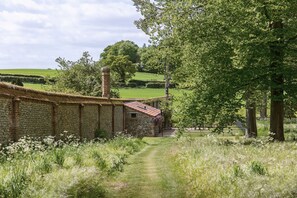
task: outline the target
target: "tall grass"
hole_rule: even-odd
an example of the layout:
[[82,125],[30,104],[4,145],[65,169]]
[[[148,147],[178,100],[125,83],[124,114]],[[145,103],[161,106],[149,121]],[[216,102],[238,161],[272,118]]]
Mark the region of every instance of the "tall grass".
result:
[[180,175],[183,179],[188,197],[297,197],[297,168],[296,164],[297,158],[297,146],[296,142],[277,143],[270,143],[265,140],[260,140],[237,142],[233,142],[229,140],[224,140],[209,136],[208,137],[192,138],[182,138],[179,142],[175,153],[172,158],[177,168]]
[[[55,142],[52,136],[41,140],[27,137],[21,139],[17,142],[2,148],[1,151],[2,154],[0,170],[0,197],[94,197],[104,197],[105,191],[102,181],[111,175],[122,170],[128,156],[140,150],[144,145],[143,141],[129,137],[120,136],[107,142],[97,141],[80,143],[74,136],[60,136],[63,138]],[[104,163],[104,166],[97,164]]]

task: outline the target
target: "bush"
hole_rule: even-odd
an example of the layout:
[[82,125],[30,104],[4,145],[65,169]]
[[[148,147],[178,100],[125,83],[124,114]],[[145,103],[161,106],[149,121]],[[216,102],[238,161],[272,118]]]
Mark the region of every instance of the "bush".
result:
[[0,77],[0,81],[9,82],[15,82],[19,80],[26,83],[45,84],[46,82],[46,81],[44,77],[37,77],[27,76],[11,75],[5,75],[1,74]]
[[109,139],[110,137],[109,133],[105,130],[101,129],[97,129],[95,132],[95,138],[104,139]]
[[142,87],[146,86],[146,84],[150,81],[136,80],[130,80],[128,84],[129,86],[130,83],[134,85],[134,84],[138,87]]
[[127,85],[127,87],[133,88],[138,87],[136,83],[132,83],[130,81]]
[[165,82],[150,82],[146,84],[146,88],[165,88]]

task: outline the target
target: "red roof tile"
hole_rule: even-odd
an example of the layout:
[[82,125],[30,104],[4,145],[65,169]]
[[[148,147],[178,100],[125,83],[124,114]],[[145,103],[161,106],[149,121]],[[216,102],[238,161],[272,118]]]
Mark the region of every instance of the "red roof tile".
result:
[[154,117],[160,114],[161,114],[161,110],[145,104],[138,102],[128,102],[130,103],[126,103],[123,105],[137,111],[148,115]]

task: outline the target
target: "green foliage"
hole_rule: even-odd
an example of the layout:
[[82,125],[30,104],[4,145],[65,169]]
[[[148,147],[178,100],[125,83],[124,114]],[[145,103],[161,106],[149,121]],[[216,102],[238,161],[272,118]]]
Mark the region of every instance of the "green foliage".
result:
[[139,69],[138,67],[138,71],[142,71],[152,73],[163,73],[164,71],[164,65],[161,63],[163,62],[162,57],[162,53],[161,53],[159,48],[155,46],[147,46],[149,47],[144,46],[141,48],[139,48],[140,60],[141,63]]
[[165,88],[165,83],[163,82],[150,82],[146,84],[146,88]]
[[18,86],[24,86],[24,85],[20,79],[18,77],[16,80],[12,81],[12,84],[14,84]]
[[[193,102],[200,105],[194,105],[191,115],[191,120],[203,119],[216,124],[220,130],[239,118],[238,110],[242,107],[246,92],[267,91],[271,90],[271,102],[278,101],[282,102],[284,98],[296,98],[296,79],[297,73],[295,68],[296,62],[296,32],[297,28],[296,17],[292,13],[297,4],[293,1],[281,1],[273,0],[268,2],[256,1],[245,2],[238,0],[231,3],[227,0],[219,1],[178,1],[160,0],[152,1],[134,0],[134,4],[144,17],[135,23],[156,42],[175,43],[167,46],[169,50],[180,49],[178,53],[181,59],[181,63],[175,72],[176,79],[182,86],[193,88],[194,94],[189,98],[182,98],[182,101],[188,100],[188,107]],[[281,118],[273,121],[281,124]],[[277,133],[282,134],[281,130],[277,129]],[[187,110],[183,116],[188,116]],[[276,107],[272,105],[272,110]]]
[[56,164],[62,167],[63,167],[63,165],[65,161],[65,151],[66,153],[65,149],[56,148],[58,149],[54,149],[53,154],[54,159],[53,157],[53,159]]
[[15,82],[19,81],[29,83],[41,84],[45,84],[46,82],[44,78],[44,77],[41,76],[37,77],[31,76],[19,75],[7,74],[3,75],[5,74],[0,74],[0,81],[7,82],[11,82],[13,83],[11,84],[16,84],[12,82]]
[[129,79],[135,74],[136,70],[135,65],[130,61],[128,56],[119,55],[115,56],[113,55],[109,55],[105,58],[107,59],[102,60],[103,64],[109,66],[112,72],[111,73],[116,82],[120,83],[125,84],[128,79]]
[[101,70],[100,66],[97,62],[93,61],[91,57],[88,52],[84,52],[82,57],[78,60],[73,62],[60,57],[55,60],[59,65],[61,71],[57,77],[57,82],[53,87],[54,91],[70,92],[79,93],[83,95],[101,96]]
[[121,40],[123,41],[116,42],[115,44],[107,46],[100,55],[100,59],[103,61],[109,58],[107,57],[110,56],[124,56],[128,57],[128,60],[132,62],[134,64],[139,62],[138,48],[139,48],[134,42],[126,40],[127,41]]
[[109,133],[105,130],[101,129],[97,129],[95,132],[95,138],[104,139],[109,139],[110,137]]
[[266,169],[260,162],[256,161],[252,161],[252,162],[250,166],[252,172],[260,175],[265,175],[267,174],[267,170]]
[[136,66],[139,62],[138,47],[136,44],[131,41],[121,41],[111,45],[107,46],[104,50],[100,55],[100,61],[102,65],[105,65],[110,67],[115,79],[116,82],[123,83],[125,84],[127,80],[131,78],[135,74],[136,70]]

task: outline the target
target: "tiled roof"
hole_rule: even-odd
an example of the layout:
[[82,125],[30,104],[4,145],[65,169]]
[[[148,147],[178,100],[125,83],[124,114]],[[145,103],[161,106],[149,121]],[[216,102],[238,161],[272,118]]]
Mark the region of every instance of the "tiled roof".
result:
[[137,111],[148,115],[154,117],[160,114],[161,114],[161,110],[145,104],[138,102],[129,102],[124,104],[125,106]]

